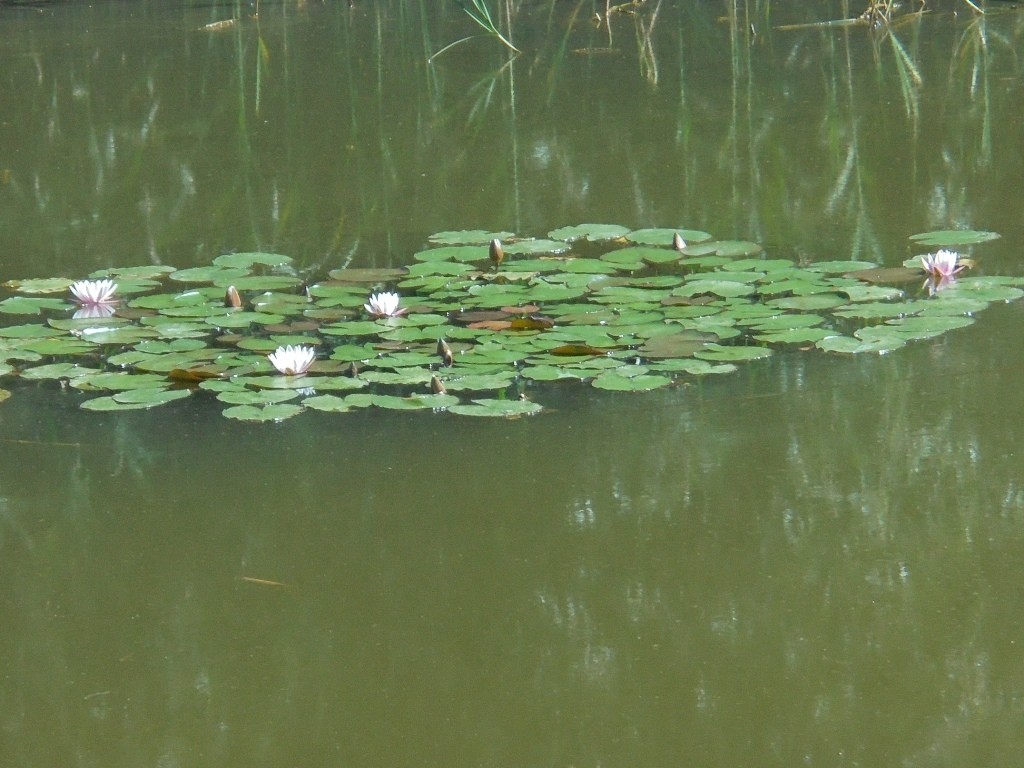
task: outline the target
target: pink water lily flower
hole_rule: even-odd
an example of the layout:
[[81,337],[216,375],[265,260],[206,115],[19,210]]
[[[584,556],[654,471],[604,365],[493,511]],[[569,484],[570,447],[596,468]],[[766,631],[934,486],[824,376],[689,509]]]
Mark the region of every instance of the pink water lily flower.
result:
[[84,306],[92,306],[116,303],[118,301],[116,294],[117,285],[113,280],[107,279],[99,280],[83,280],[74,282],[70,287],[70,291],[78,302]]
[[314,347],[299,345],[289,345],[279,347],[267,357],[280,374],[291,376],[300,376],[306,373],[316,358],[316,353]]
[[369,297],[368,303],[364,304],[364,308],[368,314],[377,318],[403,316],[408,310],[404,308],[399,308],[400,298],[399,294],[392,292],[383,292],[374,294]]
[[965,268],[966,264],[960,263],[960,257],[958,253],[948,250],[940,250],[934,254],[927,254],[920,256],[922,267],[933,278],[940,280],[952,280],[954,276]]

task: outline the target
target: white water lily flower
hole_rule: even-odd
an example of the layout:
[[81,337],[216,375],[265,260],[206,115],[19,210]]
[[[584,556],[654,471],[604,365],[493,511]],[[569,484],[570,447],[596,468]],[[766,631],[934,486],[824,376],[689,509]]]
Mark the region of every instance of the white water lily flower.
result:
[[379,318],[384,317],[396,317],[404,314],[409,310],[399,307],[400,299],[399,294],[392,292],[383,292],[370,295],[368,303],[364,304],[364,308],[371,316]]
[[280,373],[289,376],[299,376],[305,374],[316,358],[316,353],[314,347],[298,345],[288,345],[279,347],[268,356],[269,360]]
[[83,305],[91,306],[115,303],[117,301],[116,294],[117,285],[113,280],[107,279],[100,280],[83,280],[75,282],[70,286],[70,290],[77,301]]
[[936,254],[921,255],[922,268],[932,277],[941,280],[951,280],[954,276],[965,268],[966,264],[959,263],[960,257],[958,253],[948,250],[939,250]]

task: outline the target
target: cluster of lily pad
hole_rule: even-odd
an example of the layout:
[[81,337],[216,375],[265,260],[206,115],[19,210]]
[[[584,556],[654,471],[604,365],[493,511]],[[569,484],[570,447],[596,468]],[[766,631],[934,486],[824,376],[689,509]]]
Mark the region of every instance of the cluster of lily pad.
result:
[[467,231],[438,233],[404,268],[336,269],[319,282],[305,283],[284,254],[227,253],[205,268],[146,266],[101,270],[80,281],[61,278],[13,280],[3,284],[13,293],[0,302],[0,312],[12,320],[0,326],[0,379],[50,382],[91,396],[80,407],[100,411],[148,408],[199,395],[224,403],[224,416],[252,421],[281,420],[307,410],[342,412],[360,408],[425,409],[471,415],[507,416],[537,413],[546,387],[573,381],[606,390],[646,391],[680,384],[791,348],[847,353],[884,352],[967,325],[989,303],[1022,297],[1023,278],[963,275],[972,262],[953,250],[998,237],[988,232],[950,230],[912,236],[915,248],[941,250],[912,256],[895,269],[864,261],[799,262],[766,256],[756,242],[716,240],[706,232],[682,229],[640,229],[590,224],[553,230],[544,238],[523,238],[508,232]]

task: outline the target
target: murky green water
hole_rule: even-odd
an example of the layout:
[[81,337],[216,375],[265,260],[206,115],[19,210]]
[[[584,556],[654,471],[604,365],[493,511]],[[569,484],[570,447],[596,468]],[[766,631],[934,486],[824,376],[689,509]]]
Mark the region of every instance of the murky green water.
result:
[[[1024,748],[1024,515],[1021,305],[987,309],[973,326],[881,357],[792,352],[665,393],[629,396],[568,387],[542,416],[513,422],[380,412],[304,415],[275,426],[238,425],[198,399],[148,412],[110,415],[80,413],[76,397],[50,386],[20,387],[0,408],[0,760],[7,765],[150,766],[1015,766]],[[428,65],[427,56],[475,30],[454,4],[394,2],[261,4],[259,17],[216,32],[198,30],[236,7],[152,2],[1,8],[0,278],[85,274],[97,267],[155,262],[197,266],[228,250],[268,249],[294,256],[312,276],[341,265],[403,265],[435,230],[480,226],[540,235],[557,226],[596,220],[634,226],[687,226],[765,243],[772,256],[903,261],[910,233],[953,226],[997,230],[1004,238],[977,248],[978,273],[1019,275],[1023,16],[1009,11],[978,20],[954,2],[888,36],[857,29],[771,30],[771,25],[840,16],[796,2],[739,8],[743,23],[722,23],[732,5],[656,2],[599,30],[588,19],[604,3],[521,3],[512,32],[523,53],[511,63],[493,40],[465,42]]]

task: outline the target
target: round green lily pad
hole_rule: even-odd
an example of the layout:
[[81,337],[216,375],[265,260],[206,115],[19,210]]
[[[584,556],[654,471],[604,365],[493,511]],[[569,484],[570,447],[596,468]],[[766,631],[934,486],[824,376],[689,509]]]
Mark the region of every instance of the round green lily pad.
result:
[[635,376],[626,376],[617,370],[602,373],[591,382],[594,387],[605,390],[637,392],[658,389],[669,385],[672,381],[671,377],[655,374],[643,374]]
[[292,263],[292,259],[286,255],[269,253],[251,252],[249,253],[242,253],[224,254],[213,259],[213,264],[220,267],[231,268],[238,268],[247,270],[254,266],[259,265],[270,267],[283,267]]
[[1001,237],[998,233],[989,231],[969,230],[939,230],[930,232],[920,233],[910,236],[910,240],[920,245],[931,247],[952,247],[982,243]]
[[478,399],[469,404],[462,404],[450,406],[447,410],[452,413],[469,416],[486,417],[517,417],[527,415],[533,415],[544,409],[541,405],[530,401],[520,400]]
[[610,240],[623,237],[631,231],[627,228],[619,225],[601,224],[583,224],[579,225],[559,228],[548,233],[548,238],[570,242],[580,239],[586,239],[592,241]]
[[304,409],[299,405],[288,403],[277,403],[263,406],[247,405],[239,405],[227,408],[223,412],[223,416],[236,420],[254,422],[279,422],[301,413]]
[[711,234],[703,231],[683,228],[676,229],[666,228],[647,228],[634,230],[625,235],[626,239],[634,243],[644,245],[658,245],[671,248],[676,234],[680,235],[687,244],[704,242],[714,238]]
[[515,236],[512,232],[477,230],[442,231],[428,237],[429,242],[440,244],[465,244],[472,245],[487,244],[494,239],[504,240]]

